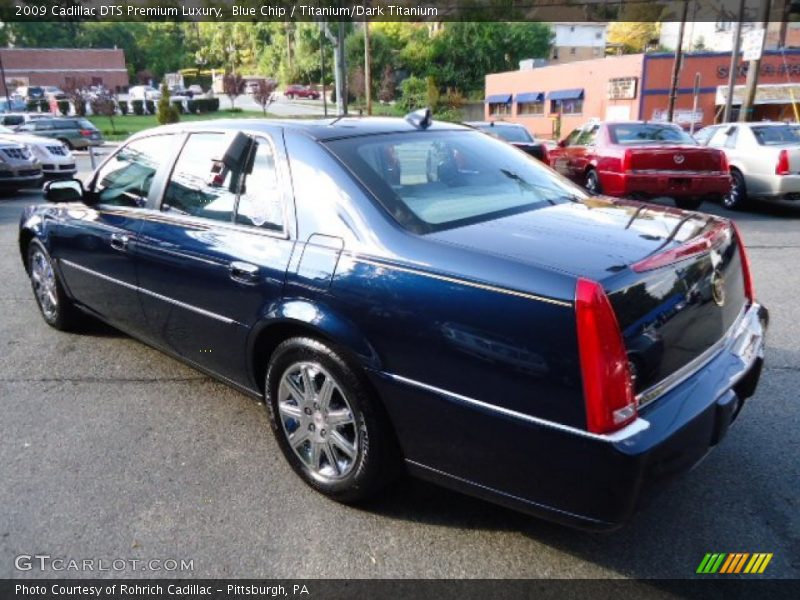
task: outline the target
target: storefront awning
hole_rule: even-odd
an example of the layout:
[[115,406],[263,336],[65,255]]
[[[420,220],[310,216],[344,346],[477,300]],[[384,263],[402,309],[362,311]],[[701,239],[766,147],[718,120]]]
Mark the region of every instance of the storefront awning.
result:
[[536,103],[544,101],[544,92],[527,92],[525,93],[520,93],[516,95],[516,103]]
[[[800,84],[792,83],[786,84],[766,84],[758,85],[754,102],[755,105],[776,104],[790,104],[794,102],[800,103]],[[733,101],[733,105],[741,105],[745,94],[745,85],[738,85],[734,87]],[[728,91],[728,86],[717,86],[716,101],[716,106],[725,105]]]
[[485,102],[487,104],[506,104],[511,102],[512,94],[496,94],[494,95],[490,95],[486,97]]
[[548,93],[547,100],[574,100],[583,99],[584,95],[584,91],[581,87],[576,89],[572,89],[553,91]]

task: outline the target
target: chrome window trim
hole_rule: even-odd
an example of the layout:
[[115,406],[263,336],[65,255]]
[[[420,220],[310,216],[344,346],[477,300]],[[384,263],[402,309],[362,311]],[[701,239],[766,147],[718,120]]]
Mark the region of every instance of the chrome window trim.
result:
[[609,443],[616,443],[624,441],[646,430],[651,426],[649,422],[639,417],[626,426],[615,432],[607,434],[596,434],[575,427],[529,415],[518,411],[491,404],[398,375],[384,372],[384,375],[396,381],[435,393],[463,404],[501,414],[508,417],[560,431],[569,434]]
[[60,259],[59,263],[118,285],[136,291],[196,313],[230,325],[242,325],[234,320],[229,318],[160,294],[152,291],[117,279],[65,259]]

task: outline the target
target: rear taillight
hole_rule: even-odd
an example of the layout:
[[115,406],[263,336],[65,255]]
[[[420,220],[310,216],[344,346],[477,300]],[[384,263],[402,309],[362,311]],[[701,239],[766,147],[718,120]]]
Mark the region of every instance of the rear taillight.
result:
[[739,230],[735,223],[731,220],[731,224],[736,236],[740,259],[744,284],[744,292],[747,299],[752,303],[755,301],[754,289],[749,260],[744,244],[743,239]]
[[632,162],[632,152],[629,150],[625,150],[622,157],[621,166],[621,172],[626,172],[631,170]]
[[775,170],[776,175],[790,175],[789,154],[787,149],[782,149],[779,154],[778,159]]
[[550,160],[549,153],[545,144],[541,144],[542,154],[542,162],[546,165],[550,166]]
[[93,135],[93,130],[85,129],[81,129],[79,132],[81,136],[86,137],[91,137],[92,133]]
[[576,292],[576,319],[580,361],[583,383],[588,431],[600,434],[617,430],[634,420],[638,416],[629,364],[624,344],[617,320],[607,296],[598,282],[580,278],[577,283]]
[[636,272],[644,272],[670,265],[708,251],[717,244],[718,240],[727,233],[727,227],[724,222],[720,222],[712,228],[700,235],[672,249],[652,255],[632,265],[631,268]]
[[729,171],[729,165],[726,154],[724,152],[720,152],[719,169],[721,172],[726,173]]

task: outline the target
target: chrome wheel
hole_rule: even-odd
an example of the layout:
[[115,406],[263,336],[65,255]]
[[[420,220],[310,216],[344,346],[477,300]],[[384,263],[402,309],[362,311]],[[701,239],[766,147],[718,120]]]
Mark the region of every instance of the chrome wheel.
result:
[[745,203],[747,196],[745,183],[742,175],[737,171],[731,171],[731,190],[725,197],[724,195],[722,202],[724,207],[730,209],[736,209],[742,207]]
[[599,178],[596,171],[592,169],[587,172],[586,177],[585,186],[584,186],[586,190],[593,194],[601,194]]
[[289,445],[297,456],[316,477],[327,480],[337,480],[346,477],[356,464],[359,447],[359,435],[352,408],[342,389],[332,375],[316,362],[297,362],[290,365],[281,376],[278,388],[277,407],[283,431]]
[[58,312],[58,306],[57,285],[55,275],[50,260],[41,249],[37,248],[31,253],[30,266],[31,278],[35,295],[43,314],[48,321],[53,321],[57,318]]

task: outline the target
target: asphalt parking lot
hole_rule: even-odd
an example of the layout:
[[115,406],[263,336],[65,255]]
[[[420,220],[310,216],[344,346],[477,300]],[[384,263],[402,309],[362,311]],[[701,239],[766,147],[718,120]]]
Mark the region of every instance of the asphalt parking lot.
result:
[[[758,297],[772,312],[766,367],[759,390],[719,448],[691,473],[679,478],[625,529],[611,534],[590,534],[566,529],[416,481],[402,480],[382,498],[358,509],[340,506],[311,491],[292,473],[272,438],[263,408],[250,399],[103,325],[94,326],[79,334],[63,334],[47,327],[38,313],[17,251],[17,224],[21,208],[42,198],[34,190],[0,198],[0,519],[0,578],[64,575],[50,571],[16,571],[14,561],[19,554],[41,554],[69,558],[193,560],[193,570],[187,572],[141,571],[72,573],[68,576],[308,577],[667,578],[691,577],[706,552],[774,552],[764,577],[800,578],[800,410],[797,393],[800,383],[800,207],[769,206],[735,216],[749,247]],[[705,204],[703,209],[722,214],[723,209]]]

